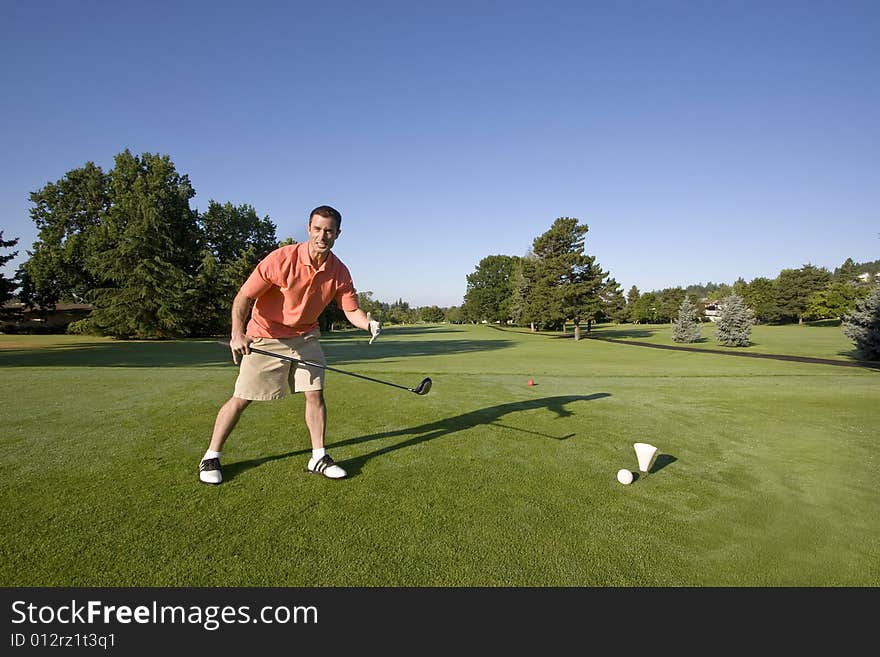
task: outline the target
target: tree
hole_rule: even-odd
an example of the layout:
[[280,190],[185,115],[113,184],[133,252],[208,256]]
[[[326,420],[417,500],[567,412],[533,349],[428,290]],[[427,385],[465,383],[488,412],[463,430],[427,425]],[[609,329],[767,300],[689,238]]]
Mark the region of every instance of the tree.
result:
[[659,304],[658,296],[653,292],[648,292],[639,296],[632,305],[630,309],[630,320],[637,324],[648,323],[657,323],[657,312]]
[[373,291],[357,292],[358,303],[359,307],[366,313],[371,314],[371,319],[375,319],[379,321],[384,321],[382,304],[373,298]]
[[146,153],[137,157],[127,150],[117,155],[114,168],[107,174],[91,162],[30,195],[34,207],[29,212],[40,233],[27,260],[18,270],[21,301],[46,313],[61,300],[91,301],[95,307],[90,317],[68,327],[70,331],[102,333],[119,337],[166,337],[228,332],[231,298],[259,261],[275,247],[275,227],[268,217],[260,219],[250,205],[235,206],[211,201],[207,212],[201,216],[188,205],[195,193],[186,175],[179,175],[169,157]]
[[460,324],[464,322],[464,317],[461,306],[453,306],[446,309],[444,316],[444,320],[451,324]]
[[38,230],[38,236],[32,251],[28,251],[29,259],[20,267],[19,276],[22,283],[21,299],[27,306],[50,310],[62,299],[82,300],[90,290],[104,282],[97,274],[91,261],[95,251],[105,248],[109,236],[101,230],[111,204],[110,177],[92,162],[87,162],[83,167],[69,171],[63,178],[29,195],[34,206],[29,213]]
[[685,290],[680,287],[668,288],[661,291],[658,295],[658,303],[656,317],[655,321],[664,322],[672,322],[678,316],[680,307],[686,295]]
[[[14,292],[17,287],[17,283],[15,278],[7,278],[0,272],[0,307],[7,301],[12,298]],[[0,231],[0,248],[7,249],[15,246],[19,240],[18,238],[11,240],[3,240],[3,231]],[[15,258],[18,252],[15,251],[8,255],[0,256],[0,269],[8,262]]]
[[206,336],[228,334],[231,321],[231,298],[229,298],[230,286],[224,278],[221,264],[211,252],[206,249],[202,251],[202,258],[191,286],[187,291],[187,301],[191,310],[187,324],[190,336]]
[[222,263],[228,263],[237,259],[252,246],[256,261],[253,266],[277,247],[276,227],[269,217],[259,218],[253,206],[246,204],[235,206],[228,202],[224,204],[211,200],[207,211],[198,218],[201,246],[207,249]]
[[240,287],[260,261],[279,245],[276,241],[276,226],[268,216],[260,220],[252,206],[245,204],[238,206],[229,203],[221,204],[211,199],[207,211],[197,218],[200,253],[200,263],[196,275],[187,291],[187,297],[193,310],[192,321],[188,322],[188,334],[193,336],[212,335],[228,332],[230,328],[232,300]]
[[435,305],[420,307],[418,310],[419,317],[422,322],[431,323],[442,323],[445,318],[445,313],[443,309]]
[[685,296],[679,308],[677,320],[673,322],[673,341],[683,343],[693,343],[698,341],[701,336],[701,323],[699,319],[699,308],[692,300],[690,296]]
[[803,315],[809,296],[825,287],[831,280],[831,275],[826,268],[817,268],[809,263],[798,269],[783,269],[775,281],[775,296],[780,315],[783,320],[803,322]]
[[115,157],[115,167],[111,173],[112,205],[100,230],[103,237],[102,245],[89,260],[88,265],[105,283],[89,293],[96,308],[86,322],[106,335],[128,338],[167,338],[185,336],[188,331],[189,308],[187,292],[198,267],[199,239],[196,213],[188,205],[195,193],[187,176],[178,174],[169,157],[146,153],[137,157],[127,150]]
[[504,255],[491,255],[482,259],[473,272],[467,276],[467,289],[464,302],[468,314],[477,321],[484,320],[491,322],[499,321],[504,322],[511,318],[511,303],[513,295],[513,277],[518,258]]
[[722,300],[720,308],[720,315],[716,327],[716,340],[724,346],[748,346],[750,342],[751,329],[754,323],[754,313],[744,303],[741,297],[735,294],[731,294]]
[[847,258],[842,265],[834,270],[833,275],[833,281],[841,283],[854,283],[858,281],[858,276],[861,272],[859,268],[851,258]]
[[540,314],[540,320],[546,327],[561,328],[568,319],[574,321],[576,341],[580,338],[580,324],[586,320],[589,329],[591,323],[601,317],[603,307],[602,298],[609,274],[601,269],[594,257],[584,253],[585,236],[588,231],[588,226],[571,217],[561,217],[556,219],[550,229],[534,240],[532,250],[535,257],[534,267],[524,267],[524,274],[528,272],[530,287],[528,302],[533,314]]
[[602,313],[604,318],[619,324],[627,321],[628,315],[627,302],[619,285],[614,278],[609,278],[606,283],[600,295],[602,303]]
[[322,332],[332,332],[335,328],[336,324],[341,324],[347,321],[345,314],[338,305],[334,298],[322,311],[319,316],[318,321],[319,327]]
[[409,303],[399,298],[397,301],[391,304],[385,314],[389,323],[394,324],[410,324],[416,322],[416,317],[415,312],[411,308]]
[[626,296],[626,317],[627,321],[634,321],[633,309],[640,296],[638,288],[634,285],[633,285],[628,292]]
[[868,288],[856,285],[851,282],[837,282],[829,284],[823,289],[813,293],[808,297],[803,314],[804,320],[837,319],[841,320],[855,309],[856,303],[867,296]]
[[782,316],[776,304],[776,298],[774,282],[766,277],[759,277],[754,279],[746,286],[741,296],[748,307],[754,310],[756,321],[765,322],[777,321]]
[[866,298],[858,302],[854,311],[844,318],[844,334],[854,342],[858,356],[866,360],[880,360],[880,287],[873,289]]
[[[543,308],[543,302],[540,294],[536,292],[538,264],[536,257],[530,248],[528,253],[516,263],[512,277],[513,292],[511,302],[511,316],[515,324],[523,326],[527,324],[534,333],[542,316]],[[465,305],[463,307],[466,318],[470,319]]]

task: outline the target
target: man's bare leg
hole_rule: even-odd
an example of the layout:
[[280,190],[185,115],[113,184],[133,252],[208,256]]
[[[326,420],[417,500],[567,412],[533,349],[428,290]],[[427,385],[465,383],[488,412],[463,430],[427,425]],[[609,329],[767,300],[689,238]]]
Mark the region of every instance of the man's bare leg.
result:
[[220,458],[223,446],[237,423],[242,413],[252,401],[235,397],[231,397],[219,410],[215,422],[210,445],[199,466],[199,478],[201,482],[209,484],[218,484],[222,482],[222,474],[220,468]]
[[321,474],[329,478],[338,479],[346,476],[346,472],[334,462],[326,453],[324,446],[326,427],[326,407],[322,390],[304,391],[305,399],[305,421],[309,430],[312,452],[312,456],[307,467],[310,472]]

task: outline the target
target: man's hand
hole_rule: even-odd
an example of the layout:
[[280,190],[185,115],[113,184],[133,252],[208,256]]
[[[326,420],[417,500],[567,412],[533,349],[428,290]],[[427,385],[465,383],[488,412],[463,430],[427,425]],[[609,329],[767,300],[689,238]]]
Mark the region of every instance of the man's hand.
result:
[[253,342],[253,338],[245,334],[241,333],[236,335],[233,335],[229,343],[232,354],[233,362],[238,365],[238,355],[248,355],[250,352],[249,345]]
[[381,322],[371,319],[371,314],[367,312],[367,317],[369,324],[369,330],[371,334],[371,338],[368,344],[372,344],[381,333]]

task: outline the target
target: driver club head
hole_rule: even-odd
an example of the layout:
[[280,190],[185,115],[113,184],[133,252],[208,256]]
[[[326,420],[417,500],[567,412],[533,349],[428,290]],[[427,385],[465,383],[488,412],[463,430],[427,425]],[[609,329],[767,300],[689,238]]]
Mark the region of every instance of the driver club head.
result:
[[430,378],[426,378],[421,381],[419,385],[414,389],[412,391],[420,395],[426,395],[430,390],[432,385],[432,381]]

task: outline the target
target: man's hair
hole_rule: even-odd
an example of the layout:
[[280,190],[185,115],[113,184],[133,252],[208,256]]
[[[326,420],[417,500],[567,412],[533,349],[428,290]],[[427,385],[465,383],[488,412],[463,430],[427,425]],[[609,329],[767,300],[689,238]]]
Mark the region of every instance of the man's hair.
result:
[[309,224],[314,215],[318,215],[322,217],[334,220],[338,231],[341,227],[342,217],[339,211],[330,206],[322,205],[312,210],[309,216]]

